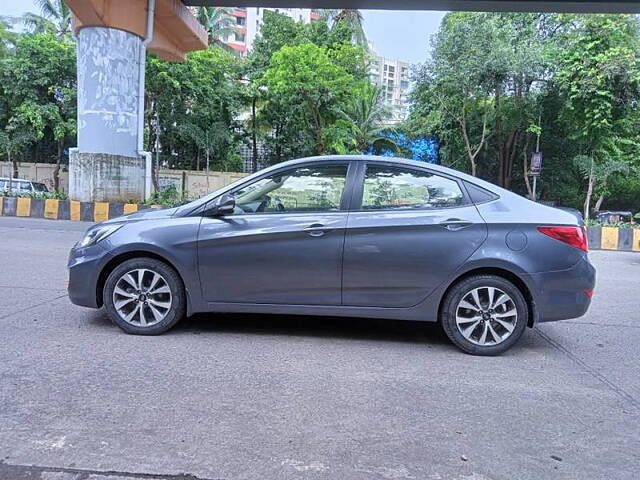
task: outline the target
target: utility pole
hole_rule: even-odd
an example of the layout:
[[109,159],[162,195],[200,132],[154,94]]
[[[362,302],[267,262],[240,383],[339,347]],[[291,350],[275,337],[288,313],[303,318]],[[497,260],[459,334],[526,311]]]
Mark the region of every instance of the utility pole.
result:
[[540,141],[541,115],[540,111],[539,117],[537,138],[536,145],[536,153],[532,156],[531,173],[533,177],[533,187],[532,191],[533,197],[532,201],[537,201],[537,181],[541,171],[542,161],[542,157],[540,151]]
[[156,129],[155,136],[155,184],[158,190],[156,193],[158,194],[160,190],[159,175],[160,163],[159,159],[160,141],[160,135],[159,112],[156,108],[155,117],[155,131]]

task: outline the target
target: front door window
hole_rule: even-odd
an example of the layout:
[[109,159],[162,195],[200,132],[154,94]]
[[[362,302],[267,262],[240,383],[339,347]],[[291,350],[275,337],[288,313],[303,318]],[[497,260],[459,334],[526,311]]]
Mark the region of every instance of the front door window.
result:
[[322,166],[307,166],[276,173],[243,187],[235,192],[237,213],[243,214],[264,213],[291,213],[330,212],[339,210],[347,176],[347,165],[324,165]]

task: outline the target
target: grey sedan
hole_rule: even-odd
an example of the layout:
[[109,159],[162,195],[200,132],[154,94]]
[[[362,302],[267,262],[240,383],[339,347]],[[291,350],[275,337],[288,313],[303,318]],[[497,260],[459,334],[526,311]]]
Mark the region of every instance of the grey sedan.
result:
[[69,295],[73,304],[105,309],[112,321],[129,334],[155,335],[167,331],[187,315],[202,312],[233,312],[362,317],[440,322],[451,341],[465,352],[481,355],[499,355],[517,342],[528,325],[583,316],[589,307],[595,284],[595,271],[588,259],[586,233],[573,214],[538,204],[472,176],[443,167],[399,159],[339,156],[295,160],[268,168],[187,205],[171,209],[137,213],[92,226],[69,254]]

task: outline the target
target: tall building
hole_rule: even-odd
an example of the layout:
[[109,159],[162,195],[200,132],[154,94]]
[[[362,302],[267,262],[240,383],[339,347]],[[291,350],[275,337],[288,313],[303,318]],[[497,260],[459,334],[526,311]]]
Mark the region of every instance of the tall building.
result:
[[409,101],[408,97],[410,86],[410,76],[411,64],[403,61],[384,58],[373,53],[369,71],[372,82],[383,90],[384,101],[391,109],[391,123],[397,123],[403,120],[408,116],[409,110]]
[[236,31],[228,36],[226,40],[227,45],[244,55],[250,51],[256,38],[260,32],[264,17],[266,11],[274,11],[286,15],[298,22],[310,23],[312,21],[320,20],[320,16],[315,10],[299,8],[272,8],[251,7],[247,8],[235,8],[232,12],[237,27]]

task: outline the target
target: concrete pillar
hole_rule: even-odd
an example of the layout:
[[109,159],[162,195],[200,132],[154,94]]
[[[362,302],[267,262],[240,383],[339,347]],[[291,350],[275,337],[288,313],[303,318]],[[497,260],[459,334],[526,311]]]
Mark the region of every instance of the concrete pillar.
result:
[[78,107],[78,148],[71,151],[70,164],[69,192],[72,199],[83,201],[143,201],[145,194],[145,156],[138,151],[138,121],[145,112],[139,111],[139,84],[144,63],[140,63],[143,42],[140,37],[126,31],[102,26],[83,27],[79,31],[77,41]]

